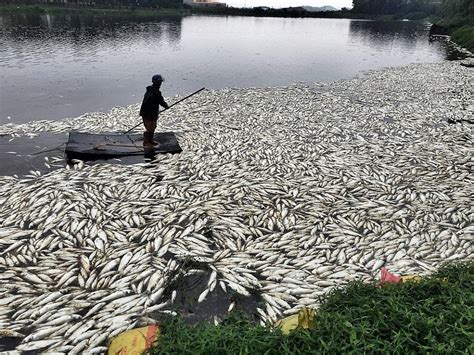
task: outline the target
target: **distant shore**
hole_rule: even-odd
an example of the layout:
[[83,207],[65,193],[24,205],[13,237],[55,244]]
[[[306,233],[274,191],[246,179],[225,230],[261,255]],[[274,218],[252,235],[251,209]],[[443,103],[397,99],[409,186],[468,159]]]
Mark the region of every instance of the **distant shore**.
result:
[[415,20],[423,20],[420,17],[408,15],[380,15],[362,14],[354,13],[349,10],[329,11],[300,11],[296,9],[273,9],[263,10],[259,8],[236,8],[232,7],[220,8],[194,8],[188,7],[166,8],[136,7],[111,7],[100,8],[87,6],[47,4],[31,5],[22,4],[16,5],[9,5],[0,5],[0,14],[5,13],[44,13],[57,14],[73,12],[79,14],[123,15],[142,16],[152,16],[173,15],[182,16],[192,14],[205,14],[214,15],[237,16],[274,17],[317,18],[338,18],[357,19],[380,20],[396,21],[404,19]]
[[192,14],[189,9],[179,8],[103,8],[81,7],[52,6],[46,5],[0,5],[0,14],[30,13],[33,14],[69,14],[73,13],[79,15],[94,15],[117,16],[148,17],[150,18],[166,16],[184,16]]
[[230,16],[280,17],[309,18],[330,18],[361,19],[383,21],[395,21],[406,20],[419,21],[423,20],[440,25],[446,28],[451,36],[453,42],[467,49],[471,52],[474,52],[474,27],[470,18],[454,17],[456,18],[448,18],[426,17],[426,14],[420,13],[415,13],[388,15],[358,14],[346,9],[338,11],[313,12],[288,9],[275,9],[263,10],[259,8],[235,8],[231,7],[221,8],[192,8],[188,7],[166,8],[147,8],[131,7],[99,8],[87,7],[49,5],[0,5],[0,14],[28,13],[37,14],[63,14],[94,15],[117,16],[127,16],[139,18],[157,18],[165,16],[187,16],[193,14],[200,14]]

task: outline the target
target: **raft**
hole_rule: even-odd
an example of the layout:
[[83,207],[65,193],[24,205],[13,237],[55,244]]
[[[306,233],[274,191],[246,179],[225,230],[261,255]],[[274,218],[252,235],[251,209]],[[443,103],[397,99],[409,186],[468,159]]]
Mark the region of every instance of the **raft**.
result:
[[182,150],[173,132],[160,132],[154,134],[154,140],[160,143],[158,146],[153,148],[143,147],[143,134],[127,134],[107,133],[97,134],[78,132],[70,132],[67,144],[65,150],[68,159],[106,159],[118,157],[137,155],[150,155],[170,153],[180,153]]

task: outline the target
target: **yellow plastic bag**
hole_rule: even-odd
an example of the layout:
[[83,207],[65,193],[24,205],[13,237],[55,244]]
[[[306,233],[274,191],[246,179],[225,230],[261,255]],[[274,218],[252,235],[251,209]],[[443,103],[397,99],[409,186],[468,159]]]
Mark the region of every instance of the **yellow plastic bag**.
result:
[[[423,277],[415,275],[406,275],[400,277],[401,280],[399,281],[404,282],[419,282],[423,280]],[[436,280],[440,282],[441,283],[447,283],[448,279],[445,277],[441,278],[437,278],[433,279]]]
[[421,276],[413,275],[404,275],[406,276],[401,276],[400,279],[401,282],[419,282],[423,279],[422,278]]
[[108,355],[141,355],[145,351],[151,348],[157,340],[160,333],[160,328],[156,325],[151,325],[149,326],[130,330],[122,333],[113,338],[109,346]]
[[310,307],[310,308],[303,307],[297,314],[287,317],[281,320],[277,321],[276,326],[281,328],[282,332],[285,334],[289,334],[291,330],[300,329],[308,329],[313,327],[314,325],[315,312],[314,308]]

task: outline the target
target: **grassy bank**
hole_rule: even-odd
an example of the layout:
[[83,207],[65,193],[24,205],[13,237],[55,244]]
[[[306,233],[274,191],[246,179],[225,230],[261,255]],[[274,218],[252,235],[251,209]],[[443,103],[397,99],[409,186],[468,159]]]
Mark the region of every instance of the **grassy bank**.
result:
[[452,40],[456,43],[466,48],[474,54],[474,18],[470,16],[466,17],[437,18],[435,18],[430,21],[447,28],[449,30]]
[[164,8],[156,9],[148,8],[144,9],[136,8],[105,9],[100,8],[78,7],[51,6],[45,5],[37,6],[39,5],[2,5],[0,8],[0,14],[15,14],[19,13],[34,14],[52,14],[59,15],[64,14],[93,15],[122,16],[145,17],[151,18],[165,16],[183,16],[191,14],[190,10],[182,8]]
[[472,53],[474,53],[474,26],[464,26],[462,27],[451,31],[451,37],[452,41],[458,44],[467,49]]
[[474,262],[445,267],[433,276],[416,283],[389,284],[379,288],[374,284],[363,284],[356,282],[343,289],[336,290],[324,298],[321,306],[316,313],[316,323],[314,329],[293,331],[288,337],[284,335],[277,329],[262,327],[247,320],[243,315],[235,313],[218,326],[207,324],[192,326],[186,325],[181,319],[171,319],[164,323],[158,346],[152,350],[150,354],[247,354],[318,353],[336,354],[345,353],[444,353],[457,354],[473,352],[474,326],[472,319],[474,312]]

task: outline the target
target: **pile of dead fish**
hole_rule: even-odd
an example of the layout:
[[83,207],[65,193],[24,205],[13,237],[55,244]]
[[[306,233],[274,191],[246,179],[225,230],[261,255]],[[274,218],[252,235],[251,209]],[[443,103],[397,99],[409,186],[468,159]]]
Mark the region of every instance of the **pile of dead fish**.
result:
[[[265,323],[295,312],[304,305],[317,305],[319,296],[352,280],[370,280],[383,265],[398,274],[421,274],[433,272],[444,262],[473,259],[473,126],[462,121],[473,118],[473,71],[454,62],[373,71],[354,79],[325,84],[277,88],[206,91],[161,116],[159,129],[176,132],[184,153],[176,155],[161,155],[153,162],[128,166],[101,164],[91,166],[81,163],[42,175],[36,172],[22,178],[0,177],[0,336],[18,337],[17,351],[95,353],[105,352],[107,339],[127,329],[147,323],[152,312],[172,312],[176,292],[171,283],[185,273],[208,272],[209,280],[198,301],[204,300],[216,287],[244,296],[255,292],[263,297],[258,317]],[[38,121],[25,125],[7,125],[0,127],[2,134],[32,134],[43,131],[61,132],[77,129],[84,131],[119,131],[136,124],[137,105],[55,122]]]

